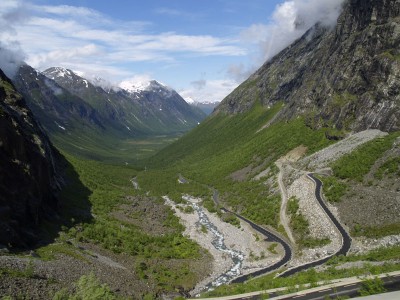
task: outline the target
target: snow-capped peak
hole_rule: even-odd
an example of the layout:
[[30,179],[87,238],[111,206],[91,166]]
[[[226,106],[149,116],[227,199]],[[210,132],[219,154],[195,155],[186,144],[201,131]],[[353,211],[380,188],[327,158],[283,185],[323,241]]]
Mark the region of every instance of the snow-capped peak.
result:
[[150,81],[146,82],[138,82],[128,81],[124,81],[119,84],[119,87],[131,93],[137,93],[146,90],[150,85]]
[[71,78],[74,74],[71,70],[61,67],[54,67],[50,68],[43,72],[47,75],[46,76],[52,79],[63,77],[66,78]]
[[130,93],[139,93],[145,91],[170,92],[173,90],[167,86],[166,85],[155,80],[142,80],[135,78],[133,78],[133,79],[121,82],[119,85],[120,88]]
[[189,104],[194,104],[195,102],[195,100],[191,97],[185,97],[184,100]]

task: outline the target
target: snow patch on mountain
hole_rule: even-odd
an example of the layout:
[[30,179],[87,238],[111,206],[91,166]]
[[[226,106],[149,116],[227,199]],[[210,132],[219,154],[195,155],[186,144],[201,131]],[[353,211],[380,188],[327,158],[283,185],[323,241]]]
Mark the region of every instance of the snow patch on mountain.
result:
[[185,97],[184,100],[189,104],[194,104],[196,102],[193,98],[189,97]]
[[160,93],[169,94],[174,90],[162,83],[155,80],[142,81],[140,80],[132,79],[134,80],[129,80],[121,82],[119,85],[120,88],[128,92],[133,94],[138,93],[140,93],[144,91],[151,91]]
[[72,78],[73,74],[74,74],[71,70],[63,68],[64,67],[54,67],[45,71],[46,76],[53,80],[56,78],[62,77],[67,78]]
[[119,86],[120,88],[131,93],[138,93],[145,90],[149,87],[150,83],[151,82],[136,82],[128,81],[124,81],[119,84]]

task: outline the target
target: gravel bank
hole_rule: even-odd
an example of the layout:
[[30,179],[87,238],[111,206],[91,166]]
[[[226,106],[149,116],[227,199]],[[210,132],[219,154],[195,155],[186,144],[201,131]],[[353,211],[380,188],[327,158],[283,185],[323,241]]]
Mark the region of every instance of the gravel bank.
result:
[[299,201],[299,208],[304,217],[308,220],[309,224],[310,236],[319,239],[328,238],[332,241],[327,245],[323,247],[312,249],[304,249],[301,256],[297,256],[289,263],[289,267],[292,267],[300,265],[326,257],[333,254],[340,249],[342,241],[341,235],[331,221],[319,204],[315,196],[315,185],[304,175],[297,179],[296,179],[288,189],[288,197],[296,196]]
[[400,235],[390,235],[392,236],[387,236],[380,239],[372,239],[364,237],[353,238],[352,246],[350,250],[350,254],[360,254],[365,253],[378,248],[394,246],[395,245],[400,245]]
[[361,132],[354,134],[338,142],[315,153],[301,160],[300,159],[300,164],[306,169],[311,170],[322,169],[327,167],[332,162],[338,159],[342,156],[349,153],[359,146],[365,143],[378,137],[385,136],[388,134],[379,130],[366,130]]
[[[245,256],[242,267],[242,274],[247,274],[272,264],[279,260],[282,256],[282,250],[279,245],[275,250],[280,254],[272,254],[267,249],[270,244],[265,241],[261,238],[257,238],[257,233],[246,223],[241,220],[241,228],[236,227],[228,223],[222,221],[216,214],[212,214],[205,210],[208,218],[218,229],[224,235],[226,247],[242,252]],[[191,293],[191,295],[195,295],[202,291],[207,284],[211,282],[230,269],[232,265],[232,260],[226,254],[215,249],[211,243],[214,237],[210,232],[203,232],[198,223],[199,219],[197,213],[185,213],[178,208],[176,204],[166,197],[164,197],[166,204],[172,207],[177,215],[182,221],[186,229],[184,234],[191,238],[204,248],[207,249],[214,258],[212,270],[210,270],[209,276],[199,283]],[[185,196],[184,199],[191,203],[200,203],[201,199]],[[266,257],[261,259],[262,255]]]

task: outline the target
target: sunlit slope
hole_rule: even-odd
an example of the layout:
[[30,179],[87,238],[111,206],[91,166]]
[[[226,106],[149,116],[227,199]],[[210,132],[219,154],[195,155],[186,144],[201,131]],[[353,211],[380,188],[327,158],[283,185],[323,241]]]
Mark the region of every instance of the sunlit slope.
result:
[[274,162],[280,156],[301,144],[307,146],[310,153],[330,143],[325,134],[326,130],[313,130],[306,126],[303,119],[299,118],[293,121],[276,123],[266,128],[262,129],[284,105],[278,104],[271,108],[267,108],[257,104],[247,113],[228,115],[221,113],[209,118],[196,128],[171,145],[167,147],[149,160],[149,167],[177,167],[191,175],[198,176],[206,181],[212,181],[227,176],[236,171],[251,164],[257,165],[264,161],[267,166]]
[[[177,201],[181,193],[197,193],[203,196],[209,207],[213,205],[209,196],[211,187],[218,189],[221,203],[234,209],[255,221],[261,224],[268,224],[274,226],[278,225],[280,196],[276,186],[263,184],[271,177],[276,175],[276,168],[273,163],[281,156],[300,145],[306,146],[309,154],[326,146],[331,142],[325,136],[326,129],[314,130],[306,126],[304,120],[300,118],[287,122],[279,122],[266,128],[262,129],[282,108],[283,104],[278,104],[270,108],[264,107],[257,103],[250,111],[240,114],[228,115],[221,113],[212,116],[196,128],[176,142],[170,145],[146,162],[146,172],[142,172],[137,179],[144,190],[161,195],[166,194],[172,195]],[[190,181],[187,185],[177,183],[178,173]],[[251,180],[258,174],[269,169],[263,180]]]

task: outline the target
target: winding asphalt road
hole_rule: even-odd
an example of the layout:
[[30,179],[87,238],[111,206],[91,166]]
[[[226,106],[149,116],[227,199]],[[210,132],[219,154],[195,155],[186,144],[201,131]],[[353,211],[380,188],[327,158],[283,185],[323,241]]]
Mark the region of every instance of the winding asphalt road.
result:
[[[351,244],[351,239],[347,232],[328,208],[322,198],[322,182],[309,172],[308,177],[315,182],[315,196],[319,204],[339,231],[342,237],[342,246],[337,252],[332,255],[316,261],[296,267],[290,269],[278,275],[280,277],[287,277],[303,270],[323,264],[333,257],[340,255],[346,255],[350,248]],[[266,237],[268,241],[280,243],[283,246],[285,253],[284,257],[279,261],[272,265],[265,268],[246,275],[241,276],[231,281],[231,283],[241,283],[246,281],[251,278],[257,277],[278,269],[290,261],[292,257],[292,250],[288,243],[278,236],[238,214],[222,207],[221,211],[232,213],[242,220],[246,222],[254,229]],[[218,196],[218,190],[213,190],[213,199],[216,204],[219,205]]]
[[340,233],[342,237],[342,246],[337,252],[332,255],[317,261],[316,261],[303,265],[290,269],[284,272],[279,275],[281,277],[286,277],[294,274],[300,271],[323,264],[333,257],[340,255],[346,255],[351,247],[351,239],[347,232],[336,218],[328,208],[323,200],[321,196],[322,188],[322,182],[318,179],[311,173],[307,176],[312,180],[313,180],[316,186],[315,192],[315,196],[319,203],[322,208],[337,228]]
[[[275,242],[279,243],[283,246],[285,253],[284,257],[276,263],[268,267],[254,272],[246,275],[241,276],[230,282],[232,283],[241,283],[246,281],[251,278],[259,276],[280,268],[280,267],[284,265],[291,260],[292,256],[292,251],[288,243],[276,235],[269,231],[254,223],[240,215],[234,213],[237,217],[248,223],[251,227],[266,237],[269,242]],[[226,212],[231,212],[223,208],[222,210]]]

